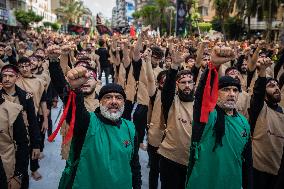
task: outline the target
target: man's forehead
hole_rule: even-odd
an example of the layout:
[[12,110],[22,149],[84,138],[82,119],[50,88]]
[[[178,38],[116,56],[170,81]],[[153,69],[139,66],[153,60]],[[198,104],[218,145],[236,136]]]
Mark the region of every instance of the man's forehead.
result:
[[186,80],[192,80],[193,78],[194,77],[190,74],[183,74],[185,75],[181,75],[180,79],[177,81]]
[[231,69],[233,70],[228,71],[227,75],[234,74],[238,74],[240,72],[236,69]]
[[267,86],[271,85],[275,85],[279,86],[277,81],[276,81],[272,79],[273,80],[270,80],[267,84]]
[[223,89],[238,89],[238,87],[234,86],[227,86],[222,88],[221,87],[221,91]]

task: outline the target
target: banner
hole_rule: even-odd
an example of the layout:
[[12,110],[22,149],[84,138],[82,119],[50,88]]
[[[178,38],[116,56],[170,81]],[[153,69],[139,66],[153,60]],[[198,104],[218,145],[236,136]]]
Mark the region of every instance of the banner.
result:
[[100,18],[98,14],[96,17],[96,28],[99,34],[102,35],[107,34],[111,36],[112,36],[112,33],[108,27],[102,24],[101,18]]
[[176,17],[176,35],[179,36],[183,36],[184,32],[185,32],[186,22],[186,16],[187,14],[186,5],[184,1],[185,0],[177,0],[176,7],[177,12]]

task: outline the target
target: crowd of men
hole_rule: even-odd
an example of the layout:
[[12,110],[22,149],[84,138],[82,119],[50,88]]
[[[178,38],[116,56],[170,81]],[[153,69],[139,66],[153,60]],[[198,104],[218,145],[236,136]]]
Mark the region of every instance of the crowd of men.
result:
[[[39,183],[42,178],[39,160],[44,158],[44,145],[47,139],[52,142],[59,131],[63,138],[60,155],[67,162],[59,184],[60,189],[82,188],[87,189],[97,188],[102,189],[138,189],[142,188],[141,171],[138,150],[147,150],[149,158],[149,189],[158,189],[159,179],[163,189],[284,189],[284,41],[269,43],[265,40],[255,39],[240,41],[225,41],[218,39],[188,37],[184,38],[172,37],[152,37],[148,35],[149,28],[143,28],[138,37],[132,37],[125,35],[101,36],[75,36],[47,31],[39,33],[33,30],[15,34],[0,43],[0,67],[1,71],[0,88],[0,189],[28,189],[30,176]],[[51,109],[57,106],[59,97],[65,106],[57,128],[52,128]],[[106,84],[102,86],[101,78],[104,71]]]

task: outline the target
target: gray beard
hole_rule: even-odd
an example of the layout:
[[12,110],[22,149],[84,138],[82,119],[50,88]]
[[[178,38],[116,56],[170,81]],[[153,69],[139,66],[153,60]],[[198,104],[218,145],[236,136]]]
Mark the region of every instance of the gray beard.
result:
[[119,109],[116,113],[113,113],[109,112],[107,107],[102,105],[101,103],[100,106],[100,111],[103,117],[104,117],[112,121],[115,121],[119,120],[119,119],[122,115],[124,111],[124,105],[121,107]]
[[218,100],[217,105],[224,110],[232,110],[236,109],[236,102],[230,102]]

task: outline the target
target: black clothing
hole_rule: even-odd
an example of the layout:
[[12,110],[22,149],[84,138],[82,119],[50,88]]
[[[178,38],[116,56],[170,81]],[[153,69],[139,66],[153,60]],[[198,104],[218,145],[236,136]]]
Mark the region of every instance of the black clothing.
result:
[[274,175],[259,171],[257,169],[253,169],[254,184],[254,188],[257,189],[274,189],[275,184],[277,180],[277,176],[275,175]]
[[161,185],[161,189],[185,189],[186,176],[187,172],[187,166],[180,164],[177,163],[166,158],[162,156],[161,155],[160,164],[160,173]]
[[149,157],[149,164],[150,168],[149,175],[149,189],[158,189],[158,183],[160,171],[159,168],[159,164],[161,156],[161,155],[157,153],[158,147],[155,147],[151,145],[148,143],[147,150]]
[[28,142],[27,133],[22,115],[23,114],[19,114],[15,121],[13,125],[13,138],[16,143],[16,149],[17,147],[16,153],[16,157],[15,174],[19,173],[21,174],[25,174],[26,171],[27,173],[28,167],[28,162],[29,155],[28,146]]
[[[275,185],[275,188],[273,189],[283,189],[284,187],[284,154],[283,152],[281,163],[280,169],[279,169],[277,177],[277,181]],[[284,152],[284,148],[283,146],[283,150]]]
[[1,189],[8,189],[7,179],[3,165],[2,160],[0,155],[0,183]]
[[102,47],[98,49],[94,52],[98,55],[99,55],[99,60],[101,68],[110,67],[111,63],[110,65],[108,58],[109,59],[110,56],[108,50],[106,48],[102,48]]
[[176,92],[176,76],[179,70],[171,69],[167,72],[166,78],[162,91],[161,95],[161,99],[163,110],[164,119],[166,122],[167,124],[168,114],[170,109],[174,100],[174,99]]
[[131,118],[134,105],[131,101],[127,100],[126,99],[125,105],[125,109],[122,117],[126,119],[131,121],[133,120],[138,138],[139,143],[143,143],[144,138],[145,134],[145,129],[147,129],[147,119],[148,107],[145,105],[137,104],[137,106],[133,115],[133,118]]
[[[28,98],[27,99],[28,93],[16,85],[15,84],[15,89],[16,91],[15,96],[18,96],[20,103],[23,107],[23,110],[27,113],[27,117],[29,125],[28,124],[28,129],[30,140],[30,144],[31,148],[35,149],[39,149],[40,147],[40,129],[38,129],[38,124],[36,120],[37,120],[35,110],[33,99],[32,97]],[[6,94],[5,90],[2,88],[0,91],[0,96],[2,96],[2,94]]]

